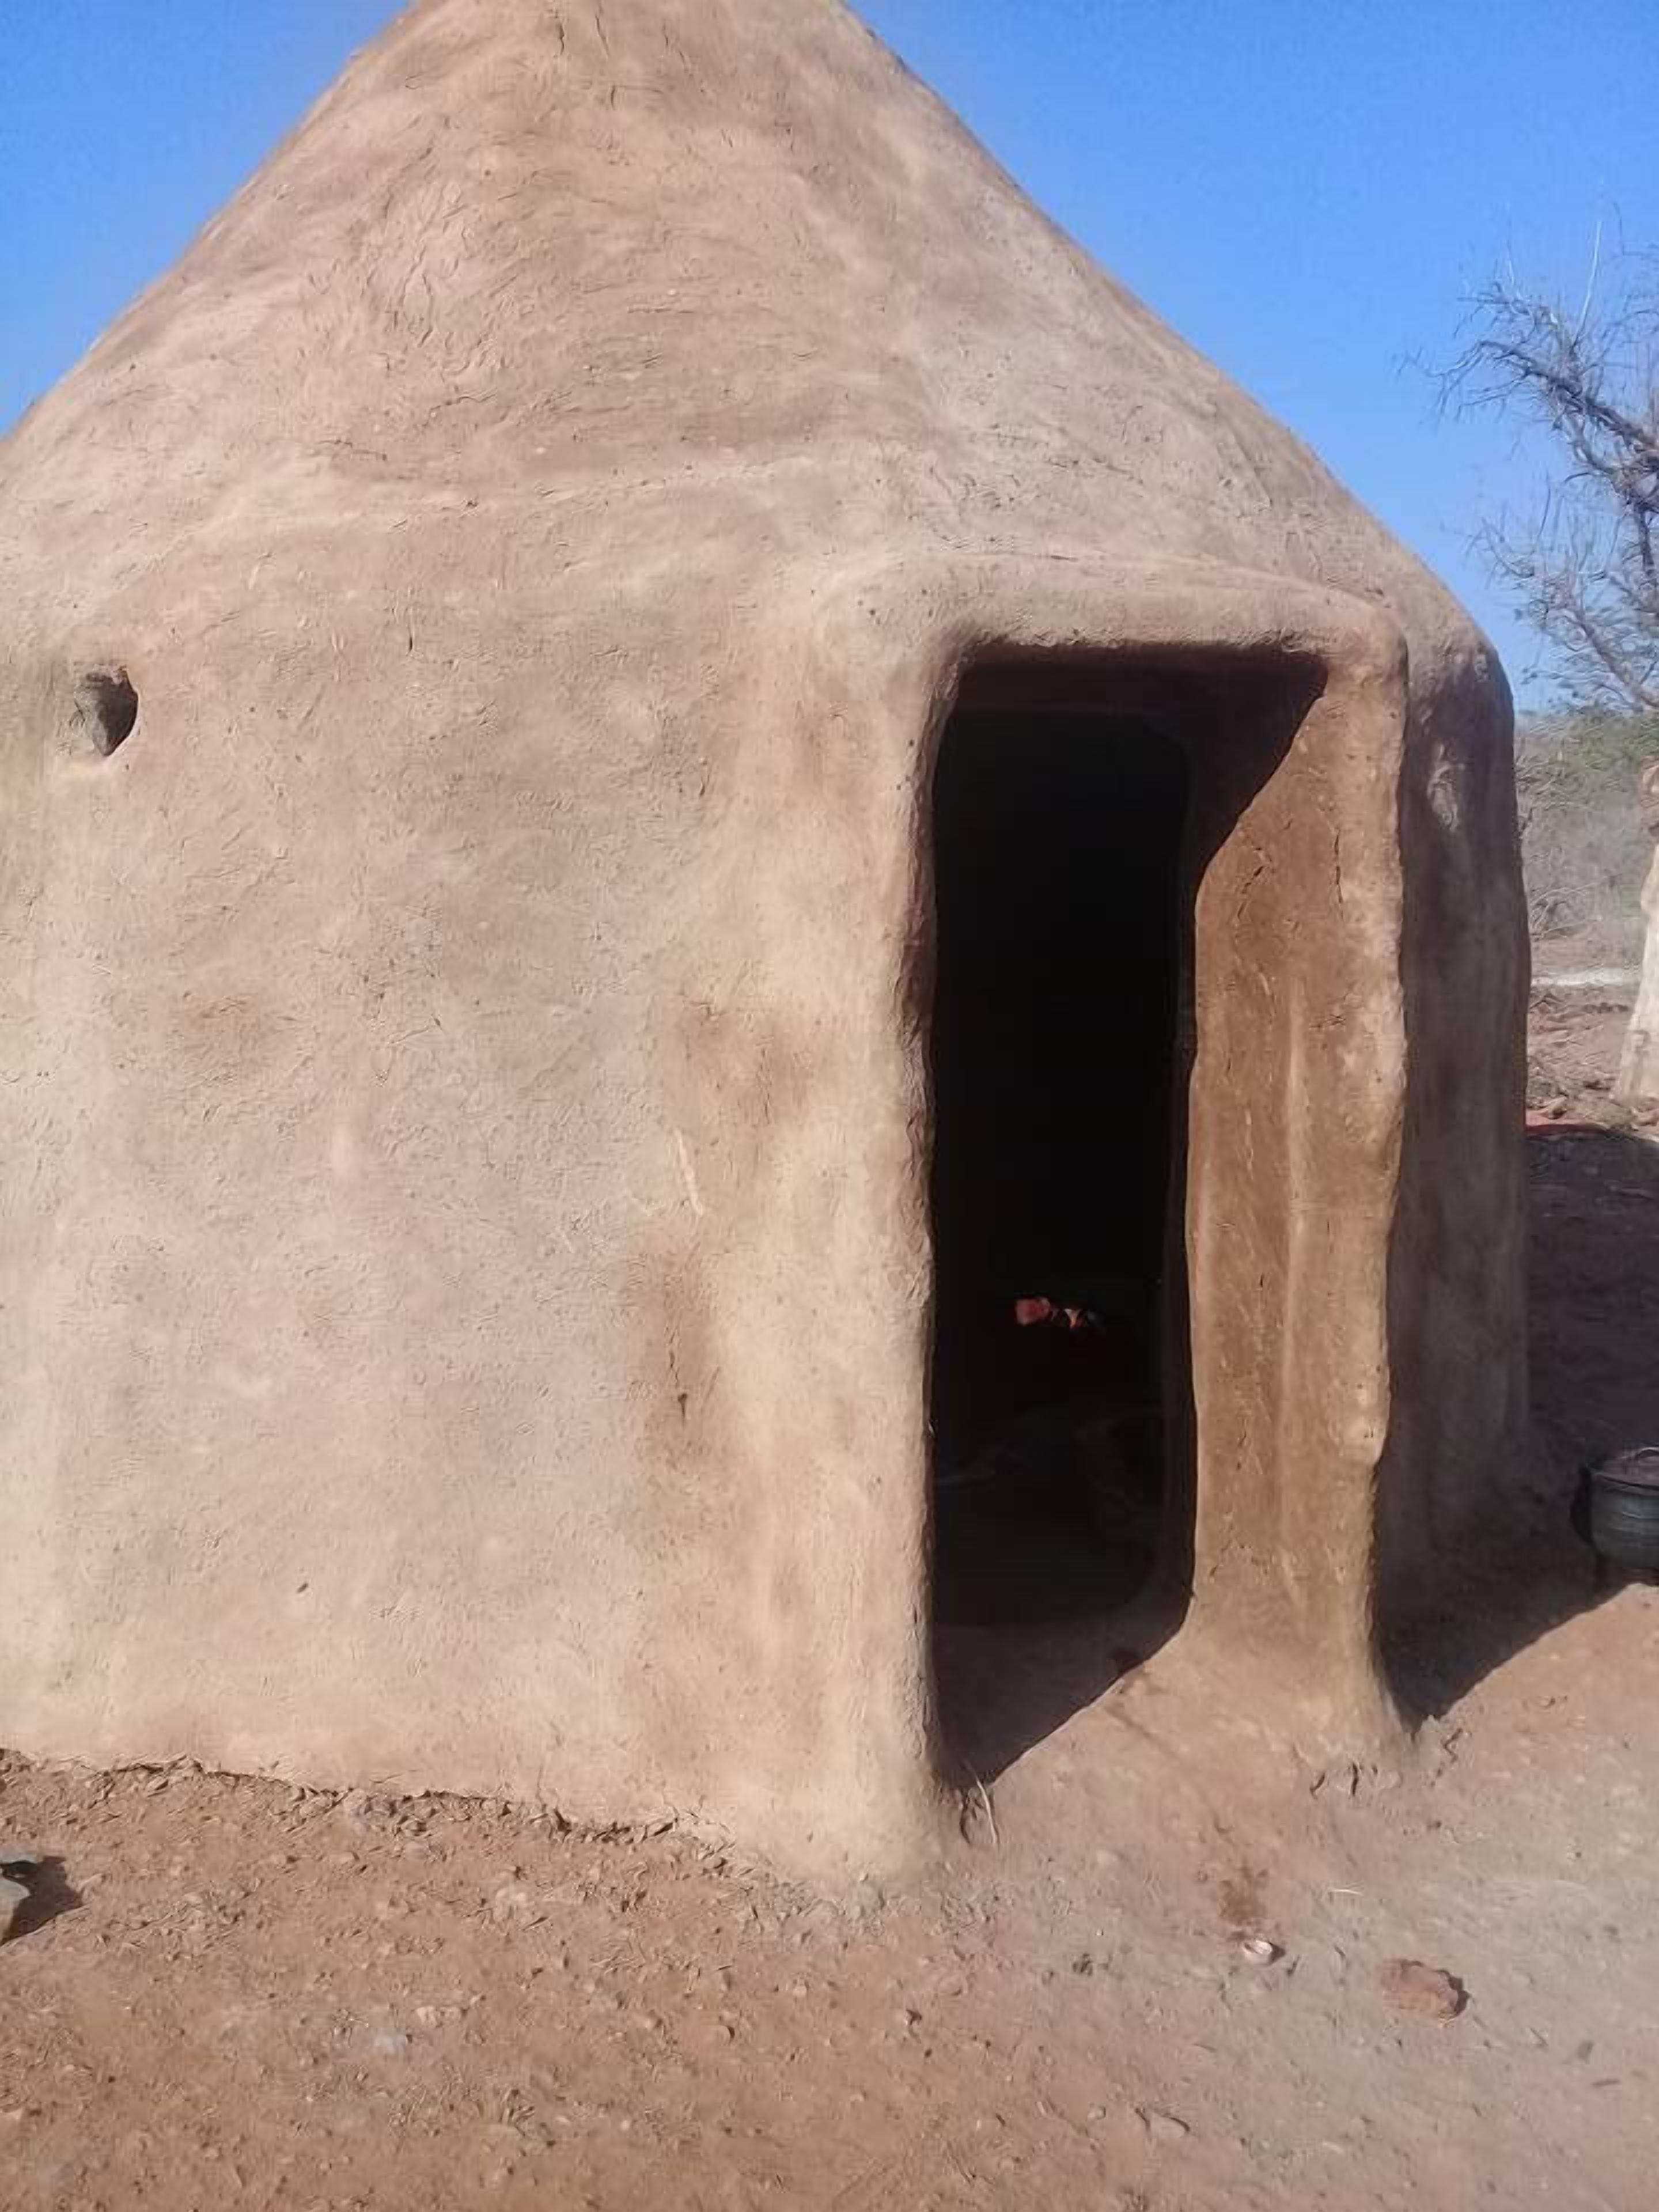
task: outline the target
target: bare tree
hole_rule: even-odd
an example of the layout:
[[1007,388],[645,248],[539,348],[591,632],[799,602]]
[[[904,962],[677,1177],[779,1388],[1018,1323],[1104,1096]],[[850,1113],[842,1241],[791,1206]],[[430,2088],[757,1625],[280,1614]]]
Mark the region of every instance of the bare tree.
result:
[[[1544,433],[1547,489],[1530,514],[1504,515],[1484,526],[1480,541],[1492,572],[1540,636],[1568,703],[1641,718],[1659,717],[1659,261],[1622,253],[1607,267],[1599,236],[1589,279],[1577,307],[1502,270],[1473,298],[1462,352],[1443,375],[1443,392],[1449,404],[1496,410]],[[1656,855],[1641,898],[1645,924],[1643,972],[1614,1091],[1627,1102],[1659,1100],[1659,854]],[[1659,837],[1659,783],[1650,768],[1641,787],[1647,827]]]
[[1565,695],[1579,704],[1659,714],[1659,269],[1652,258],[1621,254],[1609,268],[1598,243],[1589,282],[1577,307],[1523,283],[1510,268],[1500,270],[1472,300],[1461,354],[1443,374],[1443,391],[1450,404],[1500,411],[1547,434],[1547,488],[1531,513],[1504,515],[1483,527],[1480,543],[1495,574],[1543,639]]

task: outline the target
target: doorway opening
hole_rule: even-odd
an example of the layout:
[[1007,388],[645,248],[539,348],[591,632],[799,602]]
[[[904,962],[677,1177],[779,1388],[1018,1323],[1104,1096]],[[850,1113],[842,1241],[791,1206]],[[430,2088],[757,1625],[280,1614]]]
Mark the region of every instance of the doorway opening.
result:
[[936,964],[929,1044],[933,1121],[930,1190],[935,1287],[931,1375],[936,1674],[946,1738],[985,1773],[1092,1697],[1139,1655],[1114,1640],[1114,1626],[1149,1588],[1181,1505],[1178,1455],[1187,1392],[1182,1204],[1189,901],[1182,886],[1189,772],[1184,749],[1152,721],[1033,683],[1025,698],[1006,672],[988,699],[968,685],[941,738],[931,798]]

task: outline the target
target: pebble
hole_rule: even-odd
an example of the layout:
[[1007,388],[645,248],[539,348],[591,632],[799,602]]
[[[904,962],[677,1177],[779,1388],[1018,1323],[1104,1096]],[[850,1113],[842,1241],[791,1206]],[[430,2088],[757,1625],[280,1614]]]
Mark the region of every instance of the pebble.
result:
[[1465,2008],[1468,1998],[1462,1982],[1445,1970],[1401,1957],[1385,1961],[1379,1972],[1379,1983],[1384,1997],[1395,2008],[1444,2021],[1455,2019]]
[[1151,2140],[1164,2143],[1172,2143],[1185,2140],[1190,2134],[1189,2125],[1177,2116],[1155,2108],[1140,2108],[1139,2116]]

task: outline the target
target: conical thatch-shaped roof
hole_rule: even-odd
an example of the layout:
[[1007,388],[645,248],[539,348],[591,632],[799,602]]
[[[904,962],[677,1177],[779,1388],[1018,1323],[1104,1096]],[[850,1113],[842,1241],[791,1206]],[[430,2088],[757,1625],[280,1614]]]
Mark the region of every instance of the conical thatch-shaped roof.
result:
[[771,556],[924,538],[982,550],[1086,541],[1290,572],[1394,598],[1419,622],[1446,619],[1425,583],[1310,455],[1044,220],[933,98],[835,0],[665,0],[581,8],[539,0],[428,0],[356,61],[300,131],[11,443],[1,476],[12,556],[35,547],[71,562],[75,604],[125,587],[201,532],[213,558],[367,529],[535,532],[550,560],[586,557],[593,538],[663,518],[701,538],[764,526]]

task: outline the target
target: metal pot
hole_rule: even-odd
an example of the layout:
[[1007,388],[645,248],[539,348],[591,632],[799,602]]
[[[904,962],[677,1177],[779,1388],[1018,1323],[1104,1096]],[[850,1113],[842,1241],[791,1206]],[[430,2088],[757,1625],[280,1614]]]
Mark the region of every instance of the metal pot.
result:
[[1599,1583],[1610,1567],[1649,1577],[1659,1577],[1659,1446],[1643,1446],[1613,1455],[1583,1468],[1571,1511],[1574,1528],[1597,1554]]

